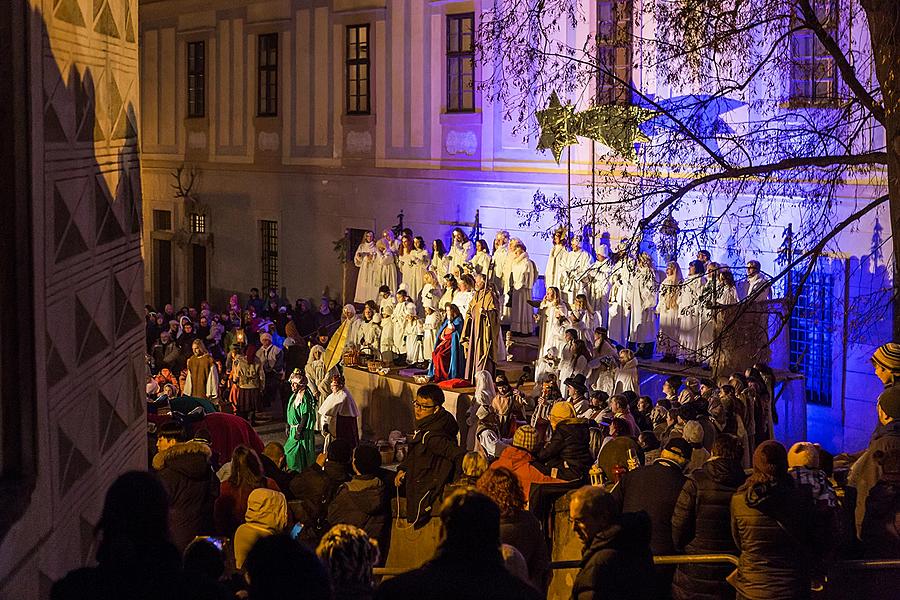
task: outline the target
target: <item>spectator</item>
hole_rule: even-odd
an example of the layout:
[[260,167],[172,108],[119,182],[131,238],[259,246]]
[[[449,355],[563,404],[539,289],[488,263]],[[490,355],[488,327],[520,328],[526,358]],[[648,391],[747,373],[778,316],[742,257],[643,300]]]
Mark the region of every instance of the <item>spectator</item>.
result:
[[613,413],[613,418],[620,418],[627,422],[629,428],[624,432],[619,432],[630,437],[637,438],[641,431],[636,422],[634,417],[631,413],[627,399],[623,394],[612,395],[609,399],[610,407]]
[[96,554],[97,566],[80,568],[72,571],[53,585],[50,594],[51,600],[147,600],[159,598],[187,599],[191,597],[181,575],[179,553],[169,540],[169,505],[166,490],[154,476],[148,473],[132,471],[118,477],[107,492],[100,520],[96,529],[99,541]]
[[383,582],[377,591],[376,598],[383,600],[406,600],[425,595],[431,600],[481,600],[488,597],[492,600],[524,600],[541,598],[541,593],[505,570],[500,548],[500,511],[495,503],[479,492],[467,490],[454,493],[443,504],[440,511],[441,529],[440,542],[434,556],[421,567]]
[[653,424],[651,416],[654,407],[651,398],[648,396],[640,396],[637,402],[635,415],[633,415],[639,431],[649,431],[653,429]]
[[545,592],[549,583],[550,569],[550,557],[545,537],[536,518],[525,509],[526,501],[523,491],[515,474],[507,468],[488,469],[478,480],[477,489],[496,503],[500,510],[500,542],[514,546],[524,557],[527,567],[529,581],[538,590]]
[[394,483],[398,487],[405,486],[407,520],[417,526],[423,526],[431,517],[433,506],[442,493],[444,486],[453,480],[465,451],[457,442],[458,427],[455,418],[443,408],[444,394],[438,385],[428,384],[418,389],[414,402],[415,432],[408,445],[407,455],[398,468]]
[[[669,441],[661,452],[660,457],[651,464],[624,473],[611,492],[623,513],[645,511],[651,520],[651,549],[654,555],[669,555],[675,552],[672,530],[672,519],[676,502],[685,482],[684,468],[692,451],[691,445],[681,438],[674,438]],[[671,585],[674,569],[668,566],[661,566],[656,568],[656,598],[669,598],[671,591]]]
[[352,462],[353,478],[340,486],[327,511],[327,520],[331,525],[342,524],[351,525],[362,530],[380,544],[382,548],[387,548],[390,531],[390,510],[389,499],[384,482],[379,476],[381,469],[381,455],[374,446],[363,445],[354,448]]
[[265,476],[273,480],[278,486],[279,490],[287,495],[289,492],[289,484],[297,472],[287,470],[285,447],[280,442],[272,441],[266,444],[263,451],[259,456]]
[[252,491],[258,488],[267,488],[274,491],[280,491],[275,481],[265,475],[259,457],[254,451],[242,445],[235,448],[231,462],[230,473],[227,479],[222,482],[221,493],[215,502],[214,517],[217,531],[228,537],[232,537],[235,531],[244,521],[248,503],[248,499]]
[[550,423],[553,435],[549,443],[539,452],[535,466],[545,475],[569,481],[586,481],[588,471],[594,461],[590,448],[590,430],[592,421],[575,417],[575,410],[569,402],[558,402],[552,406],[550,414]]
[[[879,424],[874,433],[867,449],[852,466],[849,477],[849,484],[855,487],[857,491],[856,518],[857,535],[860,535],[865,515],[867,497],[870,490],[882,477],[882,467],[875,458],[877,452],[887,453],[900,449],[900,386],[891,384],[885,388],[878,397],[877,406]],[[875,360],[876,365],[880,364]]]
[[700,422],[696,420],[690,420],[685,423],[683,431],[683,437],[691,446],[692,452],[685,470],[690,473],[699,468],[710,458],[710,452],[704,448],[704,430]]
[[491,465],[491,469],[507,468],[517,477],[527,503],[530,496],[530,491],[532,483],[563,483],[563,481],[546,475],[533,465],[534,460],[534,453],[539,444],[539,436],[537,430],[529,425],[523,425],[516,430],[512,440],[512,445],[503,450],[499,458]]
[[[741,463],[743,452],[739,440],[734,436],[722,433],[714,442],[711,458],[698,469],[690,474],[679,495],[672,520],[673,539],[676,551],[691,554],[737,554],[730,528],[730,505],[733,494],[746,478]],[[679,565],[674,576],[672,595],[675,600],[722,600],[734,597],[734,590],[724,579],[734,569],[729,565],[698,565]]]
[[348,524],[340,524],[334,526],[324,535],[317,548],[316,553],[324,565],[331,581],[334,600],[371,600],[374,596],[374,586],[373,567],[379,562],[379,548],[377,543],[361,528]]
[[260,334],[261,347],[257,350],[256,357],[261,365],[264,372],[264,383],[261,402],[263,408],[268,408],[279,399],[279,389],[285,373],[283,349],[273,344],[273,339],[270,333],[265,332]]
[[482,453],[472,451],[465,454],[462,459],[461,468],[461,474],[452,485],[454,488],[467,487],[474,487],[481,476],[489,467],[488,461]]
[[650,527],[645,514],[621,515],[615,499],[600,487],[585,486],[572,493],[569,505],[569,518],[578,537],[584,544],[581,566],[573,584],[571,596],[572,600],[596,600],[619,599],[640,600],[652,598],[653,563],[649,545]]
[[807,495],[795,486],[787,471],[787,452],[778,441],[768,440],[759,445],[754,452],[752,473],[731,499],[731,525],[733,538],[740,553],[738,569],[729,576],[729,582],[736,588],[739,598],[750,600],[780,600],[808,598],[810,591],[810,565],[814,562],[811,525],[811,503]]
[[285,529],[288,523],[287,503],[284,495],[279,492],[263,488],[257,488],[251,492],[248,498],[244,523],[237,528],[234,537],[234,544],[235,564],[236,568],[241,569],[250,550],[259,539],[280,533]]
[[170,421],[159,427],[157,443],[157,453],[153,459],[153,468],[167,493],[171,512],[170,520],[173,541],[179,552],[183,551],[196,535],[213,532],[213,507],[219,492],[219,483],[209,462],[212,452],[208,445],[198,440],[183,441],[186,437],[182,425]]
[[297,503],[294,513],[295,519],[305,525],[301,534],[302,540],[312,545],[316,544],[327,529],[327,509],[342,484],[351,480],[350,462],[352,450],[348,441],[338,439],[331,442],[323,455],[319,455],[316,462],[309,466],[291,481],[290,490]]
[[263,537],[252,547],[244,563],[245,575],[248,582],[249,600],[283,600],[298,597],[298,590],[302,589],[303,597],[319,600],[329,600],[333,597],[328,575],[320,561],[311,550],[284,534]]
[[226,566],[224,552],[208,539],[204,538],[196,538],[186,549],[183,556],[183,568],[185,580],[194,582],[206,590],[206,594],[197,596],[197,600],[229,600],[234,597],[222,580]]
[[900,529],[897,525],[900,521],[900,450],[886,451],[877,451],[873,458],[881,468],[881,477],[869,492],[866,503],[865,517],[861,527],[861,541],[865,558],[900,558]]

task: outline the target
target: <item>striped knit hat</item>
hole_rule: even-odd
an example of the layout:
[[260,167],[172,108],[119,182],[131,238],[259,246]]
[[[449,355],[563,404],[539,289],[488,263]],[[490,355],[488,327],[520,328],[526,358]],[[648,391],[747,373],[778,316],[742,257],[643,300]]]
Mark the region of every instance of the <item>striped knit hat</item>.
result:
[[539,438],[537,430],[533,427],[529,425],[522,425],[515,430],[512,442],[512,446],[525,450],[530,453],[534,453],[538,446]]
[[885,369],[895,373],[900,374],[900,344],[891,342],[878,347],[872,356],[872,361]]

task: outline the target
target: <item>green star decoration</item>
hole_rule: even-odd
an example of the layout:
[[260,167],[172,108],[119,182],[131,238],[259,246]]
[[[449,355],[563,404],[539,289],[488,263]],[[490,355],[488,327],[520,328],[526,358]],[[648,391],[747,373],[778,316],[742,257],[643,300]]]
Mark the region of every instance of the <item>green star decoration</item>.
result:
[[538,150],[551,149],[557,163],[559,164],[563,148],[567,146],[578,143],[574,127],[576,116],[574,108],[571,104],[562,105],[557,94],[553,91],[548,108],[537,112],[536,115],[541,131],[537,146]]
[[571,104],[562,105],[556,92],[552,92],[547,108],[536,113],[541,132],[537,146],[538,150],[551,149],[558,165],[564,147],[578,143],[577,136],[587,137],[599,141],[627,159],[633,160],[635,156],[634,143],[650,141],[639,129],[640,124],[656,116],[657,112],[640,107],[628,105],[605,105],[592,107],[577,114]]

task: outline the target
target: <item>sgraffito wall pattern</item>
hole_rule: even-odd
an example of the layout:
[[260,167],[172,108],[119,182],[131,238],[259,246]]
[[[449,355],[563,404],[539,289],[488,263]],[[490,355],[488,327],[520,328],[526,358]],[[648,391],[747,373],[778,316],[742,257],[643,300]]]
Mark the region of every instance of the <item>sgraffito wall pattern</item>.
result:
[[94,531],[107,487],[120,472],[147,467],[145,412],[143,399],[144,359],[142,307],[143,285],[138,128],[139,93],[137,0],[32,0],[27,33],[30,80],[35,312],[34,337],[38,440],[38,479],[27,513],[8,533],[0,546],[0,598],[48,598],[50,585],[70,569],[92,562],[95,549]]

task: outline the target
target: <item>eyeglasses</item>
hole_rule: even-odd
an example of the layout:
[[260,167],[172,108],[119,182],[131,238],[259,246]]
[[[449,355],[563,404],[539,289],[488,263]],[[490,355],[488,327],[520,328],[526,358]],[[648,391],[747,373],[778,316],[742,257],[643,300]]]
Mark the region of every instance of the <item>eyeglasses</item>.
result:
[[415,408],[422,410],[431,410],[436,408],[436,405],[428,405],[422,404],[416,401],[412,401]]

